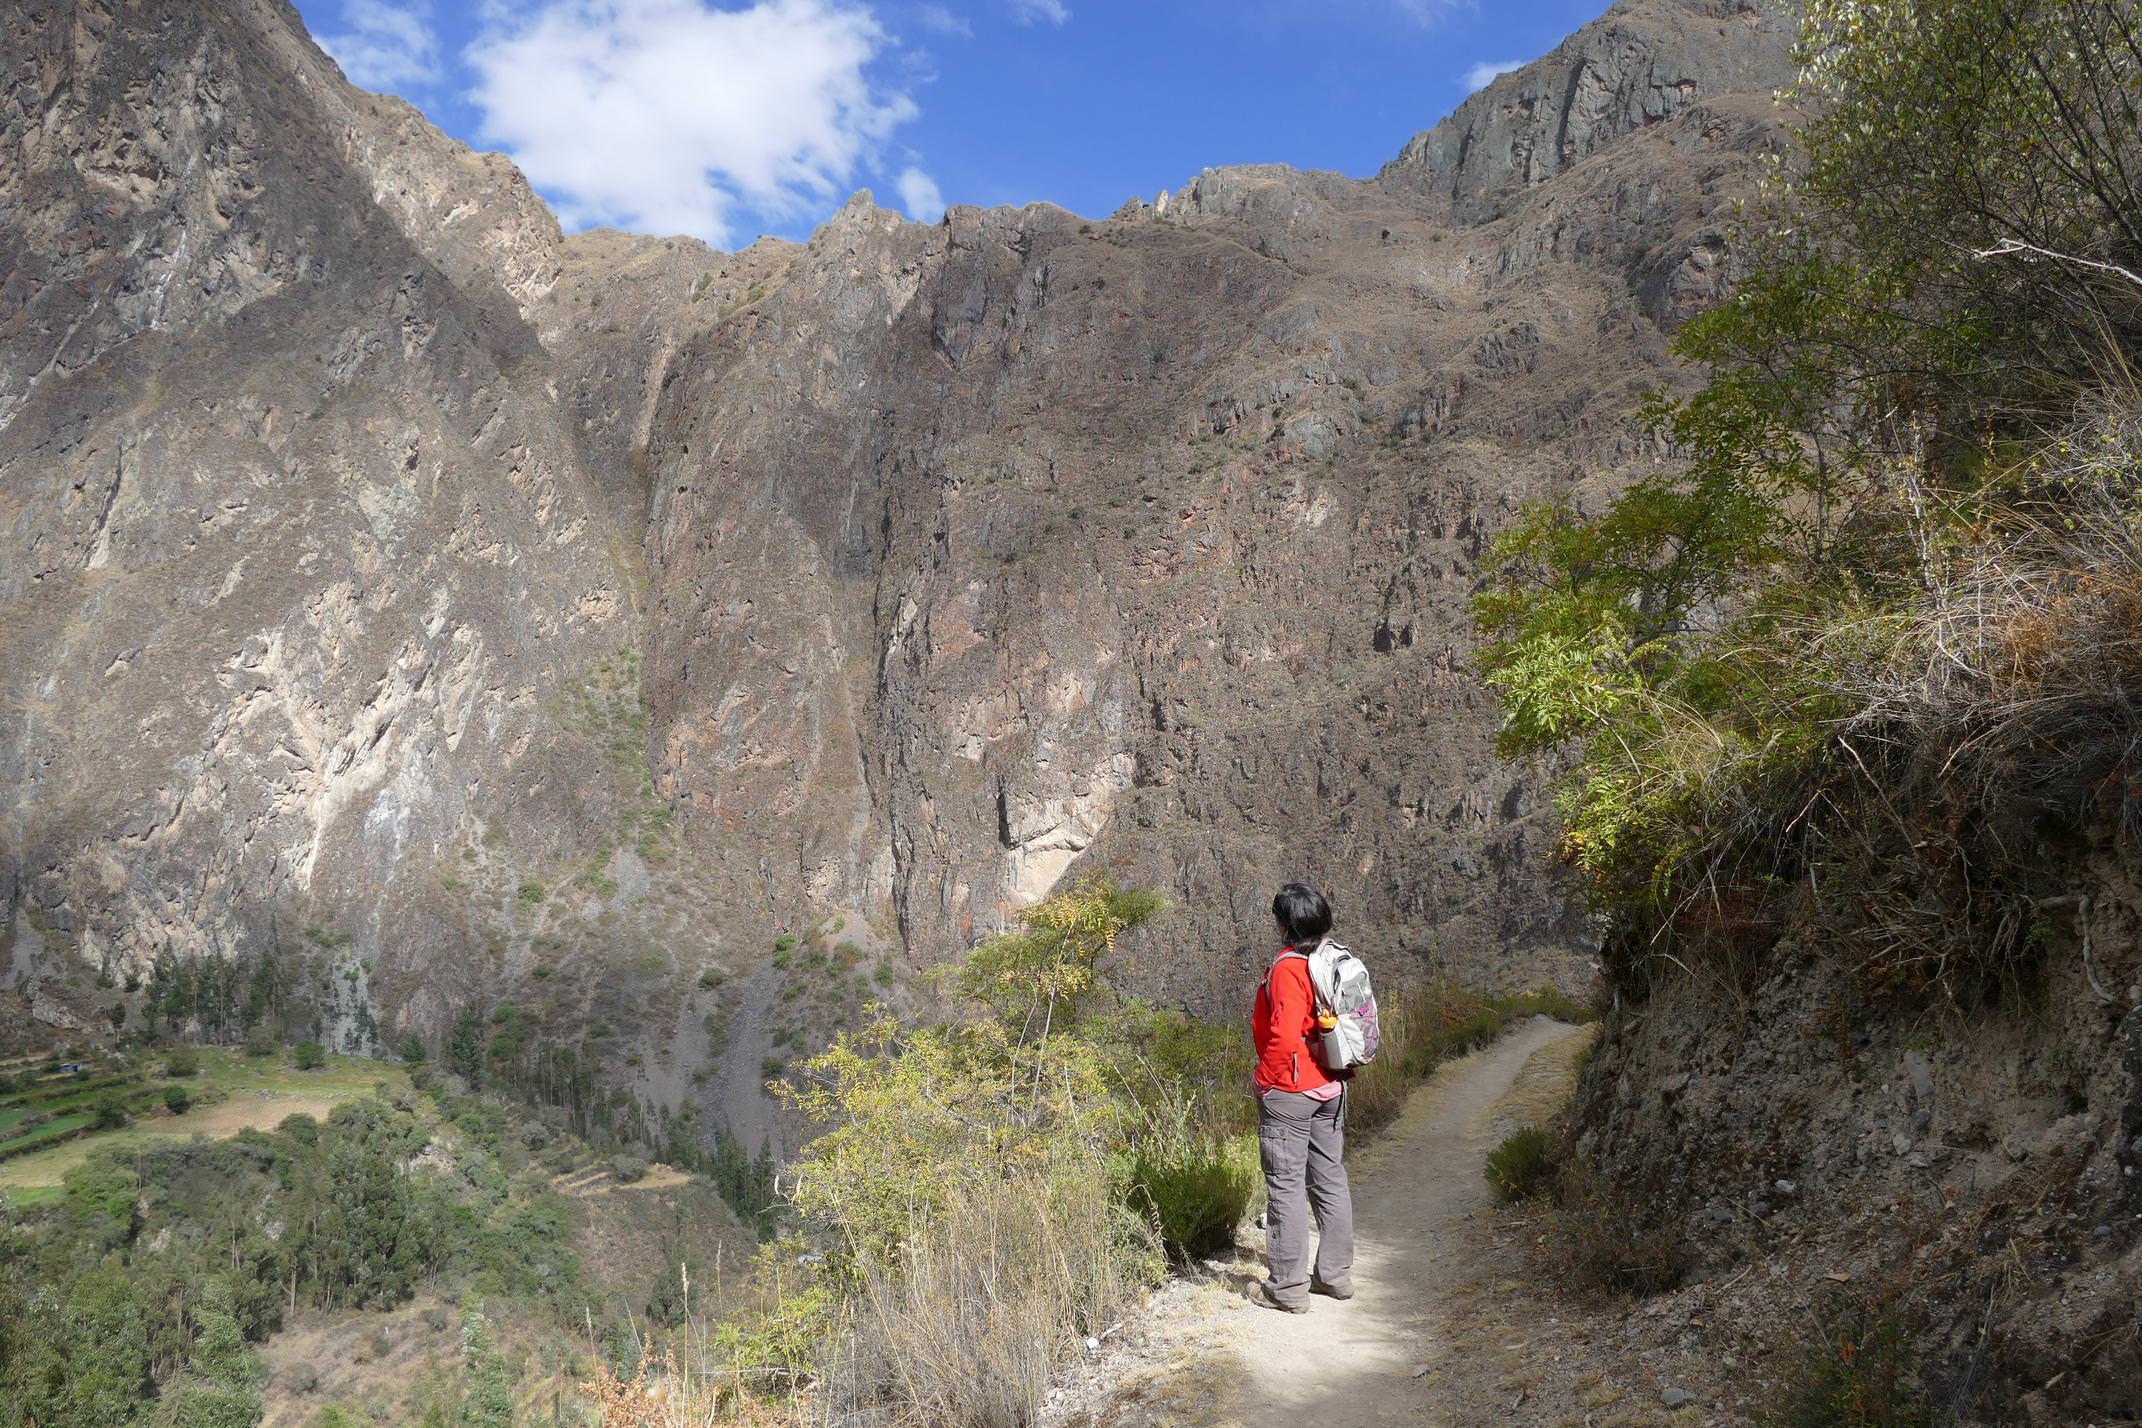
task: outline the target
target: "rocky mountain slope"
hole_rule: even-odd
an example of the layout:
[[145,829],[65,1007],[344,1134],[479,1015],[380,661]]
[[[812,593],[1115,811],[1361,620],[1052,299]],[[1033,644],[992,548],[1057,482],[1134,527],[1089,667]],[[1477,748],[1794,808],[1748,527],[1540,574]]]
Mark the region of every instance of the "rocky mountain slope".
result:
[[1772,0],[1634,0],[1471,99],[1369,181],[1267,166],[1218,170],[1100,220],[1041,205],[906,223],[860,194],[804,245],[765,240],[729,255],[684,239],[564,233],[507,161],[463,150],[402,103],[351,89],[280,0],[116,7],[105,0],[32,0],[0,26],[0,614],[0,872],[15,994],[55,1026],[97,1010],[83,971],[138,972],[159,958],[272,958],[303,978],[329,1032],[354,1048],[512,999],[556,1042],[587,1046],[641,1099],[767,1129],[756,1088],[770,1063],[1082,868],[1158,883],[1180,904],[1166,934],[1140,949],[1146,988],[1200,1008],[1232,1008],[1275,880],[1304,874],[1330,886],[1351,934],[1400,974],[1435,964],[1502,985],[1573,975],[1584,936],[1550,877],[1538,784],[1490,759],[1493,705],[1468,672],[1464,602],[1485,543],[1519,503],[1556,489],[1596,496],[1662,457],[1632,421],[1642,391],[1675,379],[1664,338],[1725,276],[1723,225],[1773,142],[1792,15]]

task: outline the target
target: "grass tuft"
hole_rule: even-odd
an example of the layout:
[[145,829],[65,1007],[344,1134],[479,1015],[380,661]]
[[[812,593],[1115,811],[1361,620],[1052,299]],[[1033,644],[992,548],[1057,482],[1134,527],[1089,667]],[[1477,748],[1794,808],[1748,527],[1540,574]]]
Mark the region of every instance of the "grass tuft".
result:
[[1655,1198],[1630,1185],[1609,1179],[1578,1160],[1564,1162],[1556,1176],[1557,1207],[1552,1220],[1567,1273],[1576,1287],[1644,1298],[1676,1287],[1691,1263],[1680,1236],[1654,1213]]
[[1519,1129],[1504,1139],[1486,1156],[1484,1172],[1488,1184],[1502,1199],[1514,1201],[1532,1198],[1553,1186],[1557,1165],[1559,1144],[1556,1135],[1541,1127],[1533,1126]]

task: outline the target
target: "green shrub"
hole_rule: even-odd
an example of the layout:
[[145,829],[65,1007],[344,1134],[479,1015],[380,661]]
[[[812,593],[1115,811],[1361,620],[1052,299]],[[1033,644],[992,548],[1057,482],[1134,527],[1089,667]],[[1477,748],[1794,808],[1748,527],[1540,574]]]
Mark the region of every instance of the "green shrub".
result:
[[610,1162],[610,1170],[615,1179],[624,1183],[636,1182],[645,1176],[649,1168],[649,1162],[643,1157],[637,1154],[625,1153],[613,1157]]
[[256,1037],[248,1040],[244,1047],[244,1056],[253,1059],[264,1058],[275,1054],[278,1048],[275,1041],[266,1037]]
[[167,1086],[162,1095],[162,1102],[173,1115],[183,1115],[191,1106],[191,1097],[185,1087],[177,1085]]
[[1533,1197],[1551,1186],[1555,1172],[1558,1144],[1555,1135],[1540,1127],[1524,1127],[1508,1136],[1486,1156],[1484,1175],[1488,1184],[1502,1199],[1514,1201]]
[[[820,1127],[780,1178],[787,1210],[818,1255],[793,1242],[766,1247],[737,1312],[715,1334],[716,1374],[677,1385],[685,1404],[719,1398],[721,1369],[784,1384],[806,1379],[834,1418],[978,1428],[1033,1421],[1066,1349],[1111,1324],[1164,1267],[1163,1233],[1185,1254],[1215,1244],[1243,1215],[1257,1182],[1245,1137],[1205,1120],[1203,1082],[1183,1088],[1162,1071],[1145,1085],[1149,1062],[1124,1032],[1153,1022],[1111,994],[1102,975],[1119,937],[1161,910],[1157,896],[1090,880],[1022,911],[1015,927],[976,950],[946,978],[961,994],[952,1020],[916,1026],[882,1015],[839,1037],[778,1093]],[[764,1223],[773,1165],[730,1145],[722,1192],[748,1221]],[[632,1381],[597,1382],[604,1404],[636,1400]],[[798,944],[784,933],[773,954],[784,961]],[[1248,1102],[1237,1079],[1227,1104]],[[777,1045],[802,1039],[785,1027]]]
[[1215,1136],[1177,1127],[1136,1140],[1127,1156],[1124,1177],[1128,1202],[1152,1221],[1168,1254],[1181,1263],[1228,1250],[1262,1182],[1254,1134]]
[[109,1130],[121,1128],[128,1123],[128,1113],[124,1100],[116,1094],[108,1093],[97,1098],[92,1107],[91,1127],[96,1130]]
[[175,1078],[186,1078],[196,1075],[200,1068],[200,1058],[197,1049],[189,1045],[177,1045],[168,1049],[164,1056],[163,1067],[165,1076]]
[[421,1035],[413,1028],[404,1032],[397,1045],[397,1054],[404,1063],[411,1066],[420,1065],[427,1060],[427,1049]]
[[293,1060],[296,1067],[301,1070],[311,1070],[320,1068],[325,1064],[326,1054],[321,1044],[313,1040],[306,1040],[298,1043],[293,1052]]

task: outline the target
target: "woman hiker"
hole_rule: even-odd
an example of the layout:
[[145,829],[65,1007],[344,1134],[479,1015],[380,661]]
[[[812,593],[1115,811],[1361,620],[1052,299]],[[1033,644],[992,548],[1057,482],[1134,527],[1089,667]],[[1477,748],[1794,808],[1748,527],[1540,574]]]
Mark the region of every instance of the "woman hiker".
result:
[[[1329,935],[1332,919],[1327,899],[1306,884],[1288,883],[1273,897],[1273,912],[1284,943],[1256,992],[1252,1015],[1260,1154],[1268,1195],[1266,1217],[1268,1278],[1250,1288],[1252,1302],[1284,1312],[1305,1313],[1312,1292],[1341,1300],[1352,1297],[1353,1230],[1349,1186],[1342,1160],[1347,1072],[1334,1076],[1320,1064],[1316,1050],[1317,1011],[1306,957]],[[1312,1209],[1320,1232],[1313,1274],[1308,1263],[1308,1218]]]

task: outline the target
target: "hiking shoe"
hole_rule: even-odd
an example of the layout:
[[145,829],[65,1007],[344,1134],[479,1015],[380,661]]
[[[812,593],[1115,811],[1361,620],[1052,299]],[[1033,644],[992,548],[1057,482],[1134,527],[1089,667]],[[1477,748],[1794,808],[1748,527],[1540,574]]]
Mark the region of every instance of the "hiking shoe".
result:
[[1354,1295],[1350,1284],[1342,1286],[1328,1284],[1312,1276],[1309,1288],[1311,1294],[1322,1295],[1340,1301],[1350,1300]]
[[1279,1297],[1265,1281],[1252,1282],[1246,1296],[1253,1305],[1292,1314],[1306,1313],[1308,1309],[1307,1303],[1293,1303]]

